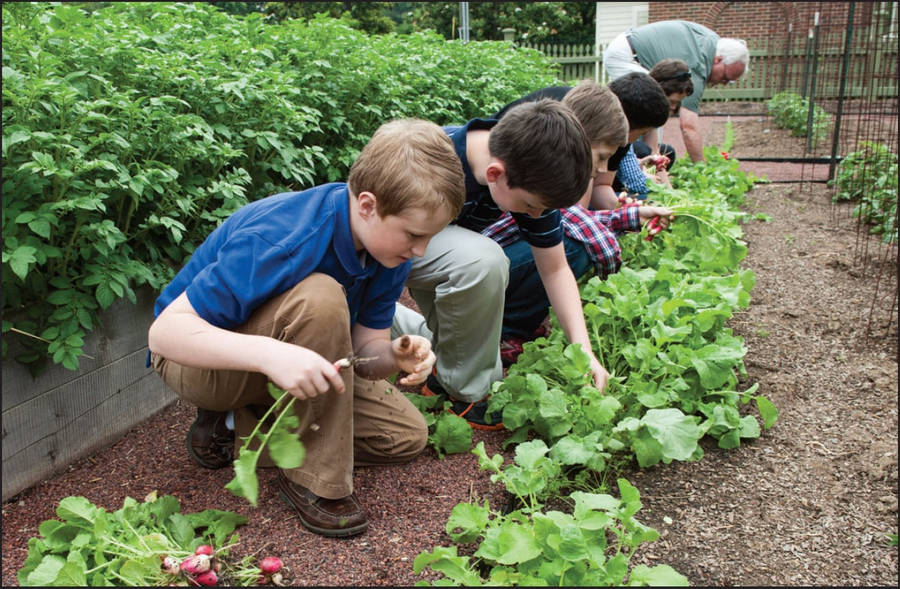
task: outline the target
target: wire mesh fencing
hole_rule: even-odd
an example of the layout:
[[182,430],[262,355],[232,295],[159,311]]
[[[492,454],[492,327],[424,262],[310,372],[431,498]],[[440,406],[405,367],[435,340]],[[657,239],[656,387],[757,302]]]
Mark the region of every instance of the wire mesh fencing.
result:
[[857,271],[867,280],[876,280],[875,292],[866,317],[867,335],[896,333],[898,301],[898,239],[898,159],[898,14],[896,2],[817,2],[808,15],[808,22],[798,24],[785,38],[786,56],[782,69],[783,77],[773,86],[799,94],[807,111],[804,162],[800,169],[801,191],[822,178],[821,162],[828,161],[827,181],[832,193],[832,219],[835,224],[853,223],[857,232],[853,262]]

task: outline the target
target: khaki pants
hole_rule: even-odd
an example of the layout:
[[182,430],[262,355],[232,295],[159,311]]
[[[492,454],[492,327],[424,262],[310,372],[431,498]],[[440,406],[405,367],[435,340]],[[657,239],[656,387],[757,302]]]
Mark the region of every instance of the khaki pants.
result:
[[[295,401],[294,408],[300,423],[299,434],[306,451],[306,458],[300,468],[284,470],[288,479],[327,499],[338,499],[352,494],[352,466],[397,463],[410,460],[421,452],[427,440],[427,428],[423,417],[401,392],[385,381],[367,381],[344,369],[343,373],[346,390],[343,395],[332,391],[305,401]],[[247,322],[233,331],[246,334],[264,335],[311,349],[333,361],[351,354],[350,320],[344,290],[335,280],[325,274],[312,274],[287,292],[271,299],[256,309]],[[201,369],[178,364],[153,353],[152,364],[158,375],[184,400],[196,406],[215,411],[235,410],[235,454],[242,443],[241,437],[251,433],[263,411],[275,402],[267,390],[268,377],[260,373]],[[274,466],[265,452],[260,461],[259,466]]]

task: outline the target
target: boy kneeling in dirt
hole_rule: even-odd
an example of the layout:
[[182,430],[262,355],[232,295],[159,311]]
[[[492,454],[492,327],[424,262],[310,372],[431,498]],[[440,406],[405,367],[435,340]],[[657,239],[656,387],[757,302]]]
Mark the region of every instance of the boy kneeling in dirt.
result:
[[[226,412],[233,411],[237,437],[248,435],[272,400],[266,387],[269,381],[293,395],[306,457],[301,467],[278,471],[279,492],[299,513],[301,522],[311,531],[328,536],[348,536],[365,531],[368,520],[353,492],[352,466],[404,462],[419,454],[427,442],[427,427],[417,408],[382,379],[399,371],[407,373],[397,384],[414,385],[425,381],[436,361],[429,340],[417,336],[389,339],[393,316],[414,256],[422,256],[430,239],[460,212],[464,198],[463,172],[451,141],[439,125],[409,118],[384,124],[373,136],[350,169],[348,181],[267,197],[242,207],[209,235],[157,300],[149,337],[152,366],[181,398],[198,407],[198,415],[188,434],[188,450],[197,463],[211,469],[231,464],[235,434],[226,423]],[[349,370],[336,361],[353,355],[375,359]]]

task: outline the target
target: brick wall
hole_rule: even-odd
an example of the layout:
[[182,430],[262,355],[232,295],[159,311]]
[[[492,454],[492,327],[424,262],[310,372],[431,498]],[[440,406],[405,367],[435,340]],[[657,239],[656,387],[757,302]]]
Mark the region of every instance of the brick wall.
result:
[[[648,22],[664,20],[687,20],[696,22],[712,29],[722,36],[750,39],[763,38],[787,33],[789,23],[793,23],[794,34],[805,34],[813,25],[815,11],[820,13],[819,27],[837,28],[846,26],[849,2],[649,2]],[[871,23],[873,11],[878,9],[882,2],[856,2],[854,20],[855,26],[864,27]]]

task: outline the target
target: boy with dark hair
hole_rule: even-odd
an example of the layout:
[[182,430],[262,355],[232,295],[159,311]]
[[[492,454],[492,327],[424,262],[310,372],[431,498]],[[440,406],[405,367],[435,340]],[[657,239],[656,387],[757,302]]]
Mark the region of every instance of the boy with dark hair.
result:
[[[325,536],[348,536],[365,531],[368,520],[353,492],[352,468],[356,465],[395,463],[413,459],[425,446],[428,430],[420,413],[403,395],[392,392],[384,378],[398,371],[407,373],[397,384],[412,385],[424,382],[435,362],[429,341],[416,335],[390,340],[394,308],[409,271],[411,258],[423,255],[429,240],[460,212],[464,196],[462,169],[447,135],[434,123],[407,119],[384,124],[372,137],[350,169],[348,181],[267,197],[240,208],[209,235],[156,301],[155,319],[148,333],[153,368],[181,398],[198,407],[198,416],[188,435],[188,452],[202,467],[221,468],[231,463],[234,441],[250,433],[273,400],[267,390],[270,381],[296,398],[294,410],[306,456],[299,468],[279,469],[276,483],[283,498],[297,510],[302,525]],[[341,360],[353,356],[371,359],[351,370]],[[228,426],[228,411],[233,412],[235,433]]]
[[[670,212],[665,208],[633,205],[609,211],[588,211],[581,203],[560,210],[564,232],[564,247],[567,261],[577,279],[591,269],[602,279],[622,266],[617,236],[626,231],[636,231],[651,218],[659,216],[663,226],[667,225]],[[541,282],[536,278],[535,263],[526,244],[522,241],[517,227],[508,214],[481,232],[502,246],[510,262],[509,282],[506,290],[501,341],[501,358],[504,364],[512,364],[522,350],[522,343],[536,337],[551,305]],[[574,87],[549,87],[533,93],[512,104],[521,104],[533,98],[552,97],[571,107],[588,135],[594,157],[594,182],[599,183],[598,177],[607,170],[607,161],[617,149],[627,144],[629,126],[618,97],[608,88],[585,79]],[[507,106],[496,114],[501,117],[512,107]],[[590,190],[581,201],[586,203],[591,194]]]
[[[628,124],[626,143],[618,147],[608,158],[605,171],[595,174],[593,191],[579,202],[585,208],[609,210],[619,206],[617,193],[626,190],[635,194],[647,195],[646,177],[631,148],[631,143],[641,136],[666,122],[669,111],[668,99],[659,84],[647,74],[636,73],[619,79],[606,87],[617,97]],[[503,118],[510,109],[518,105],[548,98],[563,102],[574,88],[567,86],[552,86],[535,91],[509,104],[496,113],[492,118]],[[585,111],[579,120],[597,120],[593,124],[602,126],[605,121],[589,115]],[[587,87],[583,81],[580,85]]]
[[557,101],[543,100],[512,107],[501,121],[475,118],[460,127],[445,127],[453,142],[466,178],[466,203],[461,214],[432,240],[424,257],[414,261],[407,285],[422,314],[398,304],[393,333],[418,333],[432,339],[437,357],[436,373],[428,377],[423,393],[445,396],[452,404],[451,411],[466,418],[475,428],[500,429],[499,416],[485,414],[486,402],[492,383],[503,378],[499,344],[509,263],[501,247],[479,233],[508,210],[533,254],[541,281],[558,314],[564,332],[571,342],[580,344],[590,358],[594,381],[599,390],[605,388],[608,373],[594,356],[586,328],[577,285],[564,253],[559,208],[574,204],[587,192],[591,175],[591,147],[579,121],[571,110]]
[[[664,59],[659,62],[649,71],[649,75],[659,83],[669,102],[669,117],[678,117],[682,101],[692,94],[694,88],[690,71],[686,62],[679,59]],[[657,128],[633,142],[633,148],[635,155],[643,166],[647,162],[656,167],[656,181],[670,186],[668,179],[668,172],[676,160],[675,148],[668,144],[659,143],[662,136],[662,128]]]
[[640,137],[665,124],[669,114],[669,102],[659,83],[647,74],[634,72],[616,79],[608,84],[609,89],[618,97],[629,124],[628,145],[621,148],[610,159],[608,172],[601,175],[591,198],[591,209],[602,210],[615,208],[619,203],[617,194],[625,189],[639,198],[646,198],[647,190],[646,184],[647,178],[634,152],[633,143]]

